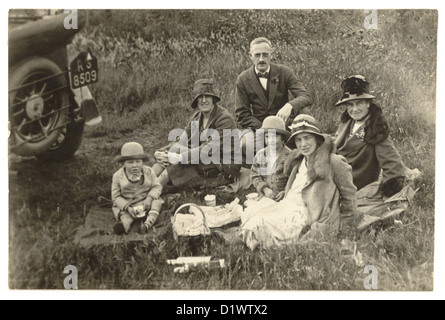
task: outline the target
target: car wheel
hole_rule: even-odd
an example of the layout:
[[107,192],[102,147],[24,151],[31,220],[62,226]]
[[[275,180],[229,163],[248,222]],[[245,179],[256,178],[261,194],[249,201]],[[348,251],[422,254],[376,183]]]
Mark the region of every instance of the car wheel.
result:
[[11,135],[11,151],[22,156],[35,156],[40,155],[52,147],[60,137],[69,122],[68,113],[70,107],[70,88],[64,72],[51,60],[41,57],[34,57],[22,61],[10,68],[9,85],[9,116]]
[[81,144],[85,123],[80,121],[79,123],[71,124],[63,128],[57,139],[49,149],[36,157],[40,160],[49,161],[60,161],[65,160],[73,156]]

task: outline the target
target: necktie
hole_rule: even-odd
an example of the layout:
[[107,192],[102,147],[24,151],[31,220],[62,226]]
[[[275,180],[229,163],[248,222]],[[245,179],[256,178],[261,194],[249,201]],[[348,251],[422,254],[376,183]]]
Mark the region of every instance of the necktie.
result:
[[257,75],[259,78],[268,78],[269,74],[268,72],[262,73],[259,72]]

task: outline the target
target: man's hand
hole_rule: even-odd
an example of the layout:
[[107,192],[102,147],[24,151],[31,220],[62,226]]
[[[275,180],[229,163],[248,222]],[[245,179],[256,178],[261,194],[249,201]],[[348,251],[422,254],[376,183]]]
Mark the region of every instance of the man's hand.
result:
[[278,111],[277,116],[279,117],[286,123],[290,116],[293,109],[292,105],[288,103],[287,103]]

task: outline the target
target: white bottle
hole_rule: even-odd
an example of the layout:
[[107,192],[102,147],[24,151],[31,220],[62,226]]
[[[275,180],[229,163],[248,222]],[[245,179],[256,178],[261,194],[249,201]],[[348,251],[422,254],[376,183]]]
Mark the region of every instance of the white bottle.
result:
[[167,260],[167,264],[178,266],[174,268],[174,273],[183,273],[187,272],[191,270],[216,269],[220,269],[225,268],[225,263],[224,259],[212,260],[211,261],[211,257],[179,257],[178,259],[172,260]]

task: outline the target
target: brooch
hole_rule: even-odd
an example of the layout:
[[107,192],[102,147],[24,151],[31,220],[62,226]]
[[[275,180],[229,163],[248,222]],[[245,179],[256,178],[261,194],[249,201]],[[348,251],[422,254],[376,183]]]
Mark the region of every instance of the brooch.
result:
[[355,134],[358,139],[363,140],[364,140],[365,134],[365,130],[363,129],[361,130]]
[[279,81],[277,76],[275,76],[271,78],[271,80],[273,84],[277,84]]

